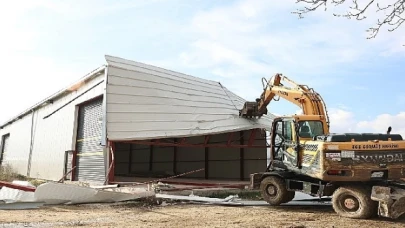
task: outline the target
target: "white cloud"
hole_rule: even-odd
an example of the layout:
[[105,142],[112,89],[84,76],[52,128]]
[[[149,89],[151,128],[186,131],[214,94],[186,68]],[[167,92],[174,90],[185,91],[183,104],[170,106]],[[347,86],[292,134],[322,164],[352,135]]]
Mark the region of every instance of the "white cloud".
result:
[[356,118],[355,114],[349,110],[345,109],[337,108],[331,108],[329,114],[331,123],[331,127],[330,132],[335,133],[385,133],[390,125],[392,128],[392,134],[402,134],[405,138],[405,112],[401,112],[395,115],[389,114],[382,114],[372,118],[368,120],[363,120]]
[[[113,2],[104,0],[99,1],[93,0],[85,1],[73,0],[68,2],[48,0],[21,0],[17,1],[9,1],[3,5],[3,9],[0,15],[0,25],[2,32],[0,39],[0,61],[2,66],[0,95],[2,107],[8,107],[2,109],[0,115],[0,124],[1,124],[54,93],[73,82],[104,63],[102,55],[106,49],[100,50],[101,54],[97,53],[84,53],[79,49],[73,61],[64,61],[58,57],[66,53],[55,53],[47,55],[43,49],[47,45],[45,39],[58,44],[58,50],[63,50],[63,44],[71,42],[70,38],[79,37],[82,43],[89,42],[85,45],[91,45],[90,37],[95,36],[92,32],[92,26],[88,26],[89,20],[95,17],[102,16],[108,20],[108,14],[129,9],[168,0],[122,0]],[[69,38],[62,36],[58,30],[67,29],[72,27],[76,28]],[[97,54],[98,58],[89,58]],[[49,14],[53,16],[51,20]],[[105,27],[109,28],[108,23]]]
[[[190,43],[184,42],[178,59],[163,60],[158,58],[159,52],[150,63],[165,67],[182,69],[186,68],[210,70],[227,88],[246,99],[254,99],[262,93],[261,77],[269,78],[276,73],[282,73],[297,81],[316,87],[337,83],[339,79],[322,76],[332,71],[339,71],[345,64],[349,64],[361,59],[367,61],[368,56],[393,55],[401,52],[400,41],[405,42],[405,36],[401,31],[394,33],[382,33],[376,40],[365,40],[367,24],[363,22],[356,23],[339,18],[334,18],[331,13],[321,11],[308,15],[306,19],[300,20],[289,12],[299,7],[293,1],[279,0],[242,0],[232,4],[201,11],[191,18],[188,28],[182,30],[182,35],[187,30],[191,37]],[[57,59],[46,58],[37,50],[41,31],[36,29],[35,21],[24,20],[24,16],[33,9],[41,7],[57,14],[64,20],[75,23],[82,22],[89,18],[107,15],[112,12],[168,0],[145,1],[141,0],[127,0],[116,2],[91,0],[84,2],[76,0],[67,2],[47,0],[27,1],[11,1],[6,4],[7,9],[0,16],[0,24],[5,32],[0,39],[0,62],[2,62],[2,86],[0,97],[9,97],[1,101],[2,105],[10,108],[3,110],[0,116],[0,122],[29,106],[98,66],[101,62],[85,60],[89,62],[63,64]],[[331,117],[338,121],[332,121],[332,126],[338,130],[355,129],[350,121],[354,118],[350,111],[339,108],[331,111]],[[126,26],[126,24],[116,25],[105,23],[106,28],[117,26]],[[23,93],[36,95],[23,98],[17,98]],[[361,85],[351,89],[364,89]],[[91,53],[80,53],[87,56]],[[80,39],[88,39],[89,35]],[[90,29],[87,25],[83,30]],[[60,21],[49,20],[55,23]],[[342,119],[347,121],[339,123]]]
[[[342,78],[328,76],[330,72],[338,73],[347,70],[343,67],[351,64],[364,65],[370,64],[369,58],[383,55],[387,56],[397,54],[400,47],[398,37],[405,37],[405,33],[399,31],[395,34],[388,34],[383,31],[375,40],[367,40],[365,30],[375,22],[373,14],[367,21],[351,21],[333,16],[331,11],[323,12],[323,10],[311,13],[304,19],[299,20],[297,16],[290,13],[301,6],[292,1],[278,0],[271,1],[261,0],[240,0],[235,3],[200,11],[192,19],[189,26],[190,34],[194,37],[179,55],[179,58],[167,62],[166,66],[183,70],[194,69],[211,69],[212,75],[218,76],[220,81],[231,90],[240,90],[241,86],[246,87],[257,88],[256,92],[252,90],[243,91],[239,95],[245,98],[250,98],[252,92],[258,96],[261,91],[260,77],[268,78],[277,73],[282,73],[300,82],[315,87],[337,84]],[[352,90],[366,90],[365,86],[353,86]],[[398,44],[397,48],[393,49],[393,43]],[[229,85],[230,77],[233,82]]]
[[348,110],[340,108],[330,108],[329,110],[330,126],[330,132],[335,133],[351,132],[355,132],[357,130],[356,127],[357,122],[356,122],[354,114]]
[[405,138],[405,112],[401,112],[399,113],[394,115],[390,114],[383,114],[379,115],[375,118],[369,121],[362,121],[358,122],[357,127],[359,129],[369,130],[371,132],[385,133],[390,125],[392,128],[392,132],[390,133],[397,133],[402,134]]

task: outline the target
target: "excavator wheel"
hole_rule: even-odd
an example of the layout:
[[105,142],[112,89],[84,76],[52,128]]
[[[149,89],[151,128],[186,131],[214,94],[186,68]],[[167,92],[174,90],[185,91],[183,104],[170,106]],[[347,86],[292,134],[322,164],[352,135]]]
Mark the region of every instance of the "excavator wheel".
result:
[[295,191],[288,191],[288,197],[286,197],[286,200],[282,203],[287,203],[291,201],[295,198]]
[[268,203],[273,206],[277,206],[283,203],[286,203],[290,201],[294,198],[295,194],[295,192],[288,191],[284,179],[281,178],[277,176],[271,176],[264,178],[261,182],[260,188],[263,199]]
[[340,187],[333,193],[332,198],[332,205],[335,212],[342,217],[346,217],[354,219],[368,219],[377,216],[378,210],[378,202],[371,200],[371,188],[360,186],[343,186],[345,187]]

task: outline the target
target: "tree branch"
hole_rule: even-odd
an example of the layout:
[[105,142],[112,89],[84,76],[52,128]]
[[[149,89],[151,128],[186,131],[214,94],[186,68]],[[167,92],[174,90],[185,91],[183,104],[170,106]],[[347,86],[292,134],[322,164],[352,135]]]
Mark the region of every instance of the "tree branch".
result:
[[[396,2],[392,4],[389,4],[383,7],[380,6],[379,0],[369,0],[369,1],[364,7],[360,7],[357,0],[352,0],[352,5],[348,8],[353,12],[349,12],[345,14],[333,14],[334,16],[339,17],[345,17],[349,19],[355,18],[357,20],[362,20],[366,18],[365,13],[370,11],[370,7],[375,3],[377,7],[376,13],[382,11],[387,12],[382,19],[378,19],[376,25],[366,30],[371,34],[367,39],[371,39],[376,37],[380,30],[383,26],[387,26],[389,32],[392,32],[399,28],[405,21],[405,15],[403,15],[405,11],[405,0],[396,0]],[[320,7],[324,7],[325,12],[327,9],[327,4],[331,4],[335,7],[349,1],[347,0],[296,0],[296,3],[301,3],[306,5],[303,8],[291,13],[298,15],[300,19],[303,18],[303,15],[310,12],[318,10]],[[380,0],[382,2],[386,2],[386,0]]]

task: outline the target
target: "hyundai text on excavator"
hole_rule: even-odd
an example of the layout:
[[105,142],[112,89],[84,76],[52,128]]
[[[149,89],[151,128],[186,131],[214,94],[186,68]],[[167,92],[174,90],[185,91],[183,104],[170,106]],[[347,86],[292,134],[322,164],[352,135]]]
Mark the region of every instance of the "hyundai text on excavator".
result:
[[[329,132],[329,118],[325,103],[320,95],[308,86],[300,85],[280,74],[276,74],[268,82],[264,80],[263,86],[264,90],[260,97],[254,102],[246,102],[238,114],[244,118],[259,118],[267,113],[267,106],[277,96],[293,103],[302,108],[303,115],[282,116],[274,118],[271,128],[270,147],[270,157],[271,161],[264,172],[250,174],[250,189],[260,189],[263,198],[271,205],[276,206],[293,200],[296,190],[316,197],[331,197],[333,209],[338,215],[356,219],[365,219],[377,216],[387,217],[395,219],[405,213],[405,184],[400,180],[405,177],[405,142],[400,134],[390,134],[391,126],[386,134],[364,133],[354,133],[334,134]],[[290,87],[283,85],[284,80],[289,83]]]

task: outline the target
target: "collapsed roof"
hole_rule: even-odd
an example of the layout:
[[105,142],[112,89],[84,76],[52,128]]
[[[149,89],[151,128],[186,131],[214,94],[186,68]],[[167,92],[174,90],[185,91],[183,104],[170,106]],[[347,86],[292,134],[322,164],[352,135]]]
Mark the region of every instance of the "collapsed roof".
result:
[[230,91],[218,82],[199,78],[149,65],[133,61],[107,55],[106,60],[108,64],[107,77],[107,136],[109,140],[141,140],[159,138],[172,138],[224,133],[228,132],[270,127],[274,116],[270,114],[259,119],[248,119],[239,117],[239,110],[243,107],[245,100]]

